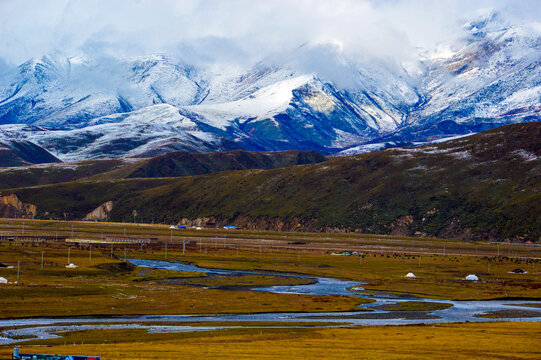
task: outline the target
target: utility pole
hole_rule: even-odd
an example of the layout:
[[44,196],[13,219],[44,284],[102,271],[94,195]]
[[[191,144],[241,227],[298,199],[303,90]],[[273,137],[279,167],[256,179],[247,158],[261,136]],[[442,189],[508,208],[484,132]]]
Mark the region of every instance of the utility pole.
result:
[[165,260],[167,260],[167,242],[165,245]]
[[200,238],[199,247],[199,253],[203,252],[202,251],[202,241]]
[[91,263],[92,259],[92,244],[90,244],[89,247],[89,260]]
[[124,226],[124,233],[123,235],[125,238],[126,234],[126,229]]
[[125,254],[124,259],[125,262],[127,259],[127,254],[126,256],[127,251],[125,246],[124,251],[124,256]]
[[113,244],[111,244],[111,250],[110,257],[113,258]]
[[71,247],[68,247],[68,264],[70,264],[70,253]]
[[71,228],[71,236],[73,239],[74,235],[74,227],[72,223]]
[[42,249],[41,254],[41,270],[43,270],[44,266],[44,252]]
[[20,261],[18,261],[17,276],[17,283],[19,282],[20,276]]
[[498,253],[498,258],[500,255],[500,246],[498,243],[498,251],[497,249]]
[[185,239],[183,239],[183,257],[185,254]]

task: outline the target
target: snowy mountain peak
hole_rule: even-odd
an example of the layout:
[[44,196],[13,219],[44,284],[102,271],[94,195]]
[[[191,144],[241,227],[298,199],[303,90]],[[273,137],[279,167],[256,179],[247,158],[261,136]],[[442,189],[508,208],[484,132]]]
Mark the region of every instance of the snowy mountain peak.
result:
[[541,112],[541,24],[535,23],[505,27],[498,14],[488,12],[464,25],[472,35],[458,43],[444,44],[435,51],[427,53],[408,71],[393,62],[364,58],[353,58],[328,41],[307,44],[292,51],[266,57],[249,69],[227,64],[201,67],[196,64],[187,64],[165,55],[153,55],[130,58],[117,58],[79,54],[71,57],[58,53],[31,60],[0,76],[0,139],[18,138],[35,142],[63,160],[102,157],[144,156],[176,149],[199,151],[239,148],[259,150],[309,149],[333,153],[350,147],[360,151],[399,144],[431,141],[435,139],[475,132],[504,124],[527,121],[539,121]]

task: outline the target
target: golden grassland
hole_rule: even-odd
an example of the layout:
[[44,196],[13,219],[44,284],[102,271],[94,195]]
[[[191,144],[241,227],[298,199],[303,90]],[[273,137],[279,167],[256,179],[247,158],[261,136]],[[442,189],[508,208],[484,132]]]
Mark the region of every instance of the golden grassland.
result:
[[[399,293],[407,293],[441,299],[455,299],[459,300],[500,298],[505,297],[541,298],[541,264],[517,264],[514,260],[498,259],[487,260],[480,257],[450,256],[437,256],[421,257],[420,266],[418,257],[387,254],[370,254],[363,258],[356,256],[333,256],[326,253],[310,252],[303,253],[293,252],[267,252],[241,251],[237,258],[235,250],[223,250],[203,255],[196,252],[186,256],[172,254],[167,257],[173,261],[181,261],[187,258],[192,262],[204,267],[252,270],[265,270],[290,272],[339,278],[363,282],[366,289]],[[482,281],[478,282],[465,281],[463,277],[472,273],[478,274]],[[532,270],[525,274],[514,274],[509,272],[518,267]],[[157,254],[135,254],[136,257],[154,258]],[[410,271],[415,273],[416,279],[408,279],[403,276]]]
[[[357,298],[341,296],[306,296],[290,294],[274,294],[261,292],[217,290],[193,286],[163,283],[162,279],[174,279],[190,277],[204,274],[198,274],[159,270],[152,270],[145,268],[113,273],[107,270],[95,268],[98,264],[117,263],[121,262],[95,250],[90,261],[89,251],[74,249],[70,250],[70,262],[79,265],[77,269],[66,269],[68,249],[64,248],[13,246],[0,246],[0,262],[14,267],[10,269],[0,269],[0,275],[15,283],[17,277],[17,262],[20,261],[20,277],[19,284],[1,285],[0,310],[0,318],[47,316],[104,315],[211,313],[267,312],[276,311],[321,311],[354,310],[365,300]],[[266,276],[262,277],[253,276],[248,279],[224,277],[222,282],[226,285],[244,285],[263,286],[293,283],[299,283],[298,279]],[[44,270],[41,269],[41,254],[44,250]],[[220,286],[219,279],[213,278],[215,285]]]
[[[200,231],[191,228],[184,230],[170,230],[169,225],[151,224],[116,223],[100,223],[75,221],[38,220],[18,219],[0,219],[0,234],[13,235],[21,234],[32,235],[66,236],[78,238],[99,240],[107,235],[125,236],[139,236],[154,237],[164,242],[180,243],[183,239],[201,241],[210,249],[214,246],[216,241],[221,245],[226,241],[228,246],[237,246],[248,249],[271,248],[283,250],[287,249],[314,250],[359,250],[367,252],[394,251],[411,253],[456,255],[493,256],[497,255],[515,257],[541,257],[541,247],[529,246],[522,246],[518,244],[491,244],[484,242],[468,242],[445,239],[350,233],[310,233],[242,230],[230,230],[207,228]],[[295,245],[294,242],[305,242],[305,245]]]
[[[482,323],[394,326],[382,326],[316,329],[312,328],[256,329],[227,330],[223,331],[167,334],[149,334],[144,330],[111,330],[73,333],[61,340],[67,344],[35,347],[21,344],[21,352],[100,355],[103,360],[118,359],[198,359],[209,358],[232,359],[271,359],[286,358],[291,359],[322,358],[345,359],[452,359],[539,359],[541,355],[539,340],[541,336],[541,327],[535,322],[492,322]],[[2,346],[0,350],[0,356],[9,357],[12,347]]]
[[[363,287],[370,290],[414,294],[427,297],[443,299],[541,298],[540,262],[533,261],[540,251],[535,247],[506,246],[482,243],[449,242],[436,239],[401,239],[396,237],[356,237],[350,234],[310,234],[239,231],[234,233],[218,230],[183,232],[185,239],[196,241],[196,247],[188,247],[183,256],[180,238],[175,236],[166,255],[164,243],[147,248],[115,246],[115,259],[109,258],[109,248],[93,248],[91,260],[89,248],[72,248],[70,261],[78,265],[78,269],[66,269],[68,251],[66,245],[33,246],[7,245],[5,240],[0,248],[0,262],[13,265],[14,269],[0,269],[0,274],[13,282],[16,278],[16,261],[21,261],[20,285],[3,286],[0,301],[0,318],[44,316],[221,313],[285,311],[329,311],[354,310],[365,300],[354,297],[275,294],[238,290],[243,286],[265,286],[303,283],[308,280],[268,276],[205,276],[199,274],[142,269],[125,272],[95,268],[98,264],[120,263],[119,258],[128,257],[192,262],[204,267],[285,272],[341,278],[365,283]],[[109,233],[123,234],[124,226],[128,235],[164,237],[162,241],[171,241],[171,231],[162,225],[137,226],[125,224],[66,223],[57,221],[36,221],[24,220],[25,233],[49,235],[59,232],[70,232],[73,224],[75,236],[100,238]],[[339,253],[347,245],[360,247],[363,241],[370,242],[379,241],[378,251],[363,251],[364,256],[332,256],[333,246],[339,246]],[[22,220],[0,220],[0,234],[22,232]],[[446,244],[446,255],[427,252],[432,244]],[[286,244],[302,239],[305,243],[294,248],[277,246],[277,236]],[[482,281],[470,282],[462,280],[469,273],[477,273]],[[510,273],[518,267],[525,269],[527,274]],[[416,279],[407,279],[403,276],[410,271],[415,273]],[[474,246],[485,255],[474,256]],[[43,271],[41,265],[41,251],[45,253]],[[448,255],[451,249],[464,255]],[[415,248],[404,248],[403,240]],[[223,289],[206,289],[201,286],[219,287]],[[316,251],[310,246],[314,244],[321,246]],[[504,253],[521,257],[503,257]]]
[[[540,250],[535,247],[473,243],[435,239],[406,238],[350,234],[312,234],[209,230],[190,230],[171,236],[172,231],[163,226],[24,220],[25,234],[71,236],[71,224],[76,238],[99,239],[109,234],[136,236],[158,237],[160,243],[150,247],[116,246],[111,259],[109,246],[94,245],[91,258],[88,246],[70,248],[68,261],[78,265],[78,269],[67,269],[68,247],[62,244],[0,243],[0,263],[15,266],[10,269],[0,268],[0,275],[13,282],[17,279],[17,265],[20,260],[19,284],[0,285],[0,318],[91,315],[234,313],[301,311],[348,311],[357,309],[364,299],[344,296],[316,296],[239,291],[242,287],[304,283],[311,280],[266,275],[224,276],[130,267],[123,264],[123,257],[189,262],[205,267],[283,272],[342,278],[364,283],[363,287],[372,291],[386,291],[415,294],[439,299],[485,299],[507,297],[541,299],[541,276]],[[315,358],[413,359],[426,358],[457,359],[481,358],[494,359],[535,359],[541,357],[538,340],[541,336],[541,326],[535,322],[491,322],[483,323],[333,328],[319,328],[306,324],[293,324],[253,323],[254,329],[234,329],[206,332],[151,334],[144,329],[77,331],[52,340],[30,340],[21,344],[23,352],[101,355],[103,359],[246,358]],[[0,234],[21,234],[23,220],[0,220]],[[407,301],[394,310],[426,311],[426,305]],[[364,256],[333,256],[345,250],[360,250]],[[462,279],[469,273],[479,274],[481,282],[467,282]],[[0,346],[0,357],[9,357],[12,346]],[[196,246],[190,246],[182,253],[182,240],[196,240]],[[403,276],[410,271],[415,273],[416,279],[407,279]],[[525,274],[510,273],[517,268],[527,270]],[[264,328],[270,325],[278,325],[283,328]],[[44,254],[44,265],[41,269],[42,250]]]
[[406,302],[401,302],[393,304],[388,304],[378,307],[378,308],[389,311],[433,311],[446,309],[453,306],[452,304],[432,302],[410,301],[404,301]]

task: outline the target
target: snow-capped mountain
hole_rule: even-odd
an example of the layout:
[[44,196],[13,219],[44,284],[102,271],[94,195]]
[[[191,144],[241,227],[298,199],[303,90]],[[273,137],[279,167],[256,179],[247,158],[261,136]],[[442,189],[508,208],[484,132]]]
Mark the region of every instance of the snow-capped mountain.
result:
[[331,45],[307,44],[290,53],[264,59],[250,69],[221,66],[205,68],[157,55],[125,59],[85,56],[68,57],[58,53],[29,61],[0,76],[0,139],[23,139],[42,147],[62,160],[108,157],[139,157],[159,154],[174,150],[211,151],[239,148],[254,150],[308,149],[331,153],[349,154],[392,146],[419,143],[478,131],[514,122],[539,121],[541,116],[541,23],[505,27],[492,14],[478,21],[465,23],[469,36],[453,44],[453,51],[425,53],[419,58],[420,72],[409,72],[389,61],[351,59]]
[[399,140],[419,140],[471,132],[476,132],[511,123],[537,121],[541,120],[541,23],[536,23],[510,27],[497,27],[492,21],[486,20],[467,24],[472,34],[463,48],[449,55],[424,60],[427,67],[421,86],[426,99],[408,115],[407,124],[390,138]]
[[201,94],[201,87],[191,67],[176,64],[161,56],[155,56],[125,60],[111,58],[65,57],[59,53],[28,61],[21,65],[14,71],[0,79],[0,124],[21,123],[32,124],[54,128],[69,129],[87,126],[90,121],[101,116],[128,112],[155,104],[168,103],[177,106],[195,104]]

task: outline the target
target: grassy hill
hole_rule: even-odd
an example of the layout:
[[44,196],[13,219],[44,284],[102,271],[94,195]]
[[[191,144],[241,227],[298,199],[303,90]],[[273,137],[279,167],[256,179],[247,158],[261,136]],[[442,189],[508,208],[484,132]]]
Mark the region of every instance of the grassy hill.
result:
[[322,163],[267,170],[226,171],[214,174],[172,178],[79,181],[38,187],[7,190],[1,193],[16,193],[22,201],[37,205],[39,213],[60,218],[63,210],[75,218],[80,217],[109,199],[115,202],[110,218],[114,220],[130,219],[133,209],[146,221],[177,222],[184,218],[190,220],[201,218],[218,225],[234,224],[248,228],[302,230],[345,230],[384,234],[422,235],[469,239],[503,239],[539,241],[541,233],[541,123],[531,123],[506,126],[444,143],[415,148],[399,148],[331,160]]
[[317,163],[323,162],[327,159],[316,151],[297,151],[297,150],[274,152],[253,152],[238,150],[225,152],[205,153],[173,152],[152,158],[140,166],[127,176],[128,178],[147,177],[172,177],[196,175],[214,173],[229,170],[266,169],[281,168],[294,165]]
[[[226,152],[202,153],[173,152],[152,158],[132,159],[110,159],[90,160],[67,163],[45,164],[30,166],[23,166],[0,169],[0,189],[60,183],[78,180],[89,181],[95,181],[130,178],[174,177],[213,173],[229,170],[256,169],[268,169],[284,167],[300,164],[318,163],[326,160],[325,156],[313,151],[254,152],[238,150]],[[16,165],[30,165],[23,162]],[[0,159],[3,153],[0,148]]]
[[60,162],[61,161],[44,149],[26,140],[12,140],[5,142],[0,142],[0,167],[4,167],[21,166],[33,164],[50,163]]

